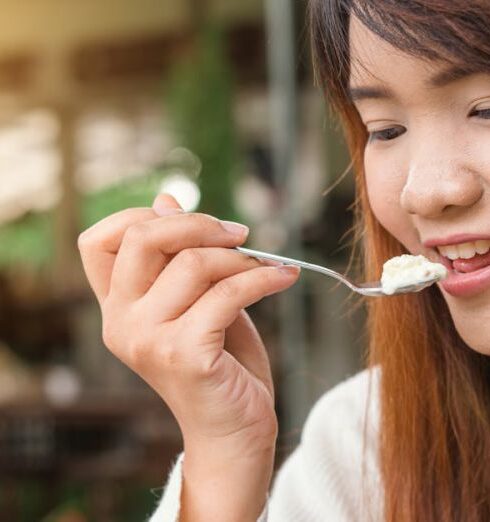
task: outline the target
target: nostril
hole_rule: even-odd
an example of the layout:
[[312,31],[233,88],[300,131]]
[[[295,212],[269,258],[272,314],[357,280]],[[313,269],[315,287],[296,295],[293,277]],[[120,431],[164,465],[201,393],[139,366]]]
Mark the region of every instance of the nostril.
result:
[[440,194],[418,192],[407,190],[402,193],[401,202],[401,206],[408,214],[421,216],[427,218],[432,218],[441,215],[444,211],[447,208],[452,205],[446,205]]

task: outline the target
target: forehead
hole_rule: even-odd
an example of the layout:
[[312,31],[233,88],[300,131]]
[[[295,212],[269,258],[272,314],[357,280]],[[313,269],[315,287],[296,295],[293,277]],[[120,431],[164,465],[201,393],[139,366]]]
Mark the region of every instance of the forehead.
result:
[[372,32],[353,15],[350,21],[349,35],[351,68],[350,73],[350,86],[379,83],[401,88],[412,87],[416,84],[423,84],[428,78],[433,76],[438,70],[442,71],[446,68],[441,64],[414,57],[396,48]]

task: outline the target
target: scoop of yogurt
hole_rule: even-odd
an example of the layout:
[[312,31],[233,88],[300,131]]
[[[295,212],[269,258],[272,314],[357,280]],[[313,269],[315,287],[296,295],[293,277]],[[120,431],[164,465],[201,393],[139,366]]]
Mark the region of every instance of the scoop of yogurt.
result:
[[424,256],[420,255],[415,256],[407,254],[390,259],[383,265],[383,273],[381,279],[381,285],[384,293],[390,295],[394,294],[398,289],[412,285],[426,282],[435,278],[442,279],[448,276],[448,271],[445,266],[439,263],[434,263],[430,261]]

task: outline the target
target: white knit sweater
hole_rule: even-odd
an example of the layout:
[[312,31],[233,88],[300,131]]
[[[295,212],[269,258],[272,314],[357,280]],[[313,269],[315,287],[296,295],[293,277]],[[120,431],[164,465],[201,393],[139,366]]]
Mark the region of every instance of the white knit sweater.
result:
[[[321,397],[310,412],[303,429],[300,444],[285,462],[276,475],[268,503],[257,522],[368,522],[381,520],[383,499],[377,459],[377,449],[379,414],[378,385],[379,370],[362,372],[339,385]],[[149,522],[178,522],[180,506],[183,452],[178,458],[172,470],[158,507]],[[368,408],[368,391],[370,376],[372,385]],[[368,414],[364,440],[366,413]]]

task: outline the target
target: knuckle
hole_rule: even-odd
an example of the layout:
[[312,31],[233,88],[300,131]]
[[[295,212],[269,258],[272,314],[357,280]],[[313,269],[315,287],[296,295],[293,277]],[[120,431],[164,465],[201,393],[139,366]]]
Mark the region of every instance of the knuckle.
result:
[[218,370],[218,366],[217,361],[219,357],[215,355],[207,354],[201,354],[201,356],[193,359],[191,363],[191,372],[194,378],[201,380],[207,380],[215,378],[217,374]]
[[106,347],[113,353],[117,352],[118,337],[117,332],[118,329],[113,322],[108,320],[104,319],[102,327],[102,339]]
[[218,282],[214,287],[214,291],[216,295],[220,298],[227,298],[227,299],[235,297],[239,293],[239,289],[237,283],[229,279],[225,279]]
[[85,250],[87,243],[87,236],[86,232],[83,232],[78,236],[77,241],[77,246],[79,251],[81,251]]
[[111,296],[108,296],[101,306],[102,320],[102,339],[104,344],[112,353],[116,354],[119,350],[119,344],[121,329],[119,316],[116,312],[116,307],[112,304],[112,300]]
[[164,368],[165,368],[170,372],[179,366],[181,362],[181,354],[180,354],[176,344],[170,342],[162,351],[161,356],[161,360]]
[[161,351],[161,359],[164,366],[169,372],[178,372],[181,376],[188,372],[189,367],[194,359],[193,354],[193,350],[184,349],[195,344],[194,337],[191,333],[192,329],[189,323],[180,319],[166,325],[162,331],[163,347]]
[[139,245],[145,243],[148,237],[149,233],[149,228],[147,224],[143,222],[134,224],[128,227],[124,235],[123,241],[133,245]]
[[80,233],[77,239],[77,246],[80,252],[83,252],[93,247],[96,243],[95,237],[93,232],[91,228]]
[[152,335],[152,330],[136,308],[132,308],[121,310],[114,301],[115,298],[109,296],[102,306],[102,336],[105,346],[115,355],[133,369],[141,368],[146,361],[148,361],[153,350],[154,342]]
[[128,359],[129,363],[132,368],[138,368],[142,367],[150,361],[153,351],[153,344],[151,340],[146,336],[141,334],[133,338],[128,347],[127,354]]
[[198,270],[202,270],[204,263],[204,257],[202,253],[196,248],[189,248],[183,250],[177,255],[179,266],[188,272],[193,273]]
[[190,222],[197,227],[202,228],[208,228],[212,227],[214,228],[219,221],[218,219],[212,216],[206,214],[200,213],[189,213],[187,215]]

